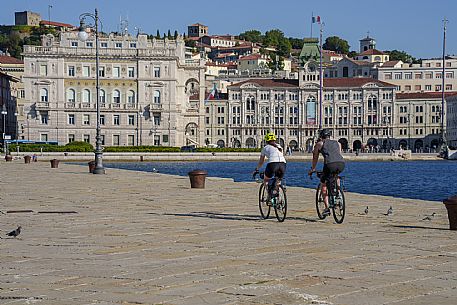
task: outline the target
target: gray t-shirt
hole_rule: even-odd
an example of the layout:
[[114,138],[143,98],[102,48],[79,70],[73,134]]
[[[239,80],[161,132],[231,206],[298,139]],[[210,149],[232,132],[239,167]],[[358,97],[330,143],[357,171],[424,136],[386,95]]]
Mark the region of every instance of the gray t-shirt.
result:
[[344,159],[341,154],[340,149],[339,143],[335,140],[325,139],[322,148],[321,147],[320,151],[324,158],[324,164],[327,164],[337,162],[344,162]]

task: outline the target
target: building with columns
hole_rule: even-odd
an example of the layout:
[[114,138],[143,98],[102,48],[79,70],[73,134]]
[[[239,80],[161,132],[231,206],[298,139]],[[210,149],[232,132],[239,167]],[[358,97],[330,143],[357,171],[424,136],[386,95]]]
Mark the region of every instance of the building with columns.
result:
[[[99,43],[100,66],[97,72],[95,61],[95,38],[92,34],[86,42],[78,41],[78,32],[62,32],[59,38],[49,35],[42,37],[42,46],[24,46],[24,75],[23,79],[25,88],[24,121],[20,123],[25,126],[24,138],[28,140],[50,142],[56,142],[63,145],[73,141],[84,141],[95,144],[96,124],[96,73],[100,79],[100,97],[102,146],[131,145],[150,145],[179,146],[192,144],[204,146],[204,118],[205,66],[202,60],[185,59],[185,44],[181,36],[176,40],[149,40],[146,35],[131,36],[101,35]],[[199,92],[200,99],[191,101],[190,97]]]

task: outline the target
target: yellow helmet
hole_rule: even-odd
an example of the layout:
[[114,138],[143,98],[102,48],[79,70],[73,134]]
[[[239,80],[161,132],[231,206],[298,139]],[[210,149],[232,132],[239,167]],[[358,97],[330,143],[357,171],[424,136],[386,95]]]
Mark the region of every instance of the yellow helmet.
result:
[[264,138],[265,141],[267,142],[271,141],[275,141],[276,139],[276,137],[274,133],[267,133]]

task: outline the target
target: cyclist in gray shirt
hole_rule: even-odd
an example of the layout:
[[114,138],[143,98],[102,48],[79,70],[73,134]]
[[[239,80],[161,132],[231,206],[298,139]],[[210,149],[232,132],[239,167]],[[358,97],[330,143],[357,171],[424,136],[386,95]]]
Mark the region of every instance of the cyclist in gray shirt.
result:
[[319,157],[319,153],[323,155],[324,161],[323,174],[321,178],[322,185],[322,190],[325,207],[324,215],[330,215],[330,211],[328,205],[328,194],[327,187],[325,182],[332,178],[334,173],[340,173],[344,170],[345,166],[344,158],[341,153],[341,146],[339,142],[335,140],[330,139],[331,132],[327,129],[322,129],[319,134],[319,140],[315,145],[313,151],[313,157],[312,166],[308,173],[311,176],[316,170],[316,166],[318,162]]

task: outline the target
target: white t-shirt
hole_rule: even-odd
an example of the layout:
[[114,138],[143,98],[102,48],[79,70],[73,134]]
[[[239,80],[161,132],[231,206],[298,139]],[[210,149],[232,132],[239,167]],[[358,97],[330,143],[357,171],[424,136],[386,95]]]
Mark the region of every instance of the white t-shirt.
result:
[[281,162],[286,163],[286,161],[282,152],[278,149],[279,148],[281,148],[281,146],[277,145],[277,148],[275,147],[271,145],[265,145],[261,152],[261,156],[265,156],[268,160],[267,159],[267,163],[276,162]]

